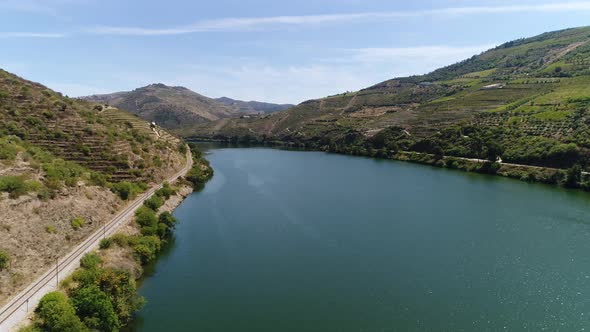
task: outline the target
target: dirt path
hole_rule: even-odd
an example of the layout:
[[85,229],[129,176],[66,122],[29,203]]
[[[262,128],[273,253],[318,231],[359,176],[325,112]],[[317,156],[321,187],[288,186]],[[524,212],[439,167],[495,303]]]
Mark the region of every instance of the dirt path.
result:
[[[46,294],[56,289],[60,279],[61,280],[73,272],[79,265],[80,259],[87,253],[98,248],[99,242],[117,231],[119,227],[123,225],[128,218],[132,217],[136,209],[142,206],[143,202],[154,194],[159,189],[163,186],[161,184],[152,188],[137,198],[120,212],[109,222],[92,234],[85,240],[76,247],[67,255],[56,261],[55,265],[37,279],[0,309],[0,331],[13,331],[28,315],[36,306],[41,298]],[[191,168],[193,163],[189,148],[186,156],[187,162],[184,168],[166,180],[171,183],[180,177],[185,175]]]

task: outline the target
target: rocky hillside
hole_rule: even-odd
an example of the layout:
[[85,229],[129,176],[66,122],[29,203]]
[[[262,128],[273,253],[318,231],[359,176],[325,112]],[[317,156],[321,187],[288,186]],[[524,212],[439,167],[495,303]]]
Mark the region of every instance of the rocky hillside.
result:
[[226,97],[216,98],[217,101],[222,103],[227,106],[231,107],[242,113],[271,113],[286,110],[296,105],[290,104],[277,104],[269,103],[254,101],[247,101],[236,100]]
[[212,99],[201,95],[183,87],[172,87],[161,84],[153,84],[127,92],[120,92],[112,94],[89,96],[82,99],[114,106],[137,115],[142,118],[151,122],[155,122],[165,128],[176,129],[189,125],[197,124],[235,116],[238,111]]
[[38,275],[43,272],[62,255],[107,221],[136,194],[182,169],[186,162],[184,146],[179,139],[159,128],[152,128],[148,123],[129,113],[89,102],[70,99],[37,83],[31,82],[0,70],[0,210],[2,214],[0,221],[0,305]]
[[408,151],[433,152],[456,156],[485,157],[487,150],[481,142],[493,142],[499,146],[504,160],[530,164],[568,167],[574,163],[589,164],[590,146],[590,113],[590,28],[585,27],[545,33],[535,37],[512,41],[456,64],[435,71],[426,75],[392,79],[354,93],[347,93],[305,102],[286,111],[247,119],[232,119],[201,126],[186,135],[208,138],[266,141],[275,140],[325,149],[355,151],[387,147]]
[[176,131],[189,128],[195,125],[246,114],[269,113],[286,109],[293,105],[281,105],[252,101],[248,102],[232,99],[225,97],[217,99],[208,98],[183,87],[172,87],[161,84],[154,84],[128,92],[120,92],[111,94],[88,96],[81,99],[104,104],[114,106],[137,115],[150,122],[155,122],[165,128]]

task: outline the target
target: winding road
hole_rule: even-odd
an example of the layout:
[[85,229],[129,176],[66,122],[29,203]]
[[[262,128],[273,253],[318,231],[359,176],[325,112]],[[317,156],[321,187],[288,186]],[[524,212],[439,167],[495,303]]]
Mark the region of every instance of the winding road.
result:
[[[126,220],[134,214],[135,210],[141,206],[145,200],[151,197],[163,184],[154,187],[142,194],[120,212],[109,222],[103,225],[70,252],[56,261],[54,266],[50,268],[46,272],[8,302],[5,306],[0,309],[0,332],[14,331],[21,322],[25,320],[29,312],[33,310],[44,295],[56,289],[60,280],[72,273],[79,265],[80,259],[87,253],[97,248],[101,240],[116,232],[118,228],[124,224]],[[180,177],[185,175],[192,167],[193,163],[190,151],[187,146],[187,162],[184,168],[166,180],[171,183]]]

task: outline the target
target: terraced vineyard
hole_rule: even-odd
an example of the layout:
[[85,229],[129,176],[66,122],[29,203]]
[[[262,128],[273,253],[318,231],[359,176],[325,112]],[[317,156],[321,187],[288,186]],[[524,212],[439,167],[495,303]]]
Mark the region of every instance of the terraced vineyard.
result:
[[106,107],[85,101],[70,99],[48,89],[41,85],[21,79],[6,72],[0,72],[0,106],[3,110],[0,116],[0,131],[17,136],[29,143],[42,148],[65,160],[72,161],[89,169],[105,175],[110,182],[126,181],[141,182],[157,181],[163,178],[164,174],[178,166],[178,148],[180,140],[167,132],[156,127],[152,128],[150,124],[130,114],[111,107]]

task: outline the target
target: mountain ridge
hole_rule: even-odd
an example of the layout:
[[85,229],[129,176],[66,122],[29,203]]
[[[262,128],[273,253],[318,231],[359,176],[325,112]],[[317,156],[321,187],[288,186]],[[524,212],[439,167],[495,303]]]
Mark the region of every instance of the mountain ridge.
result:
[[157,123],[163,127],[173,130],[189,127],[193,125],[234,117],[238,117],[243,114],[251,114],[271,112],[286,109],[292,105],[282,105],[252,101],[248,102],[233,99],[226,97],[215,99],[204,96],[185,87],[179,86],[170,86],[160,83],[155,83],[129,91],[80,97],[80,99],[112,105],[137,115],[148,121]]

